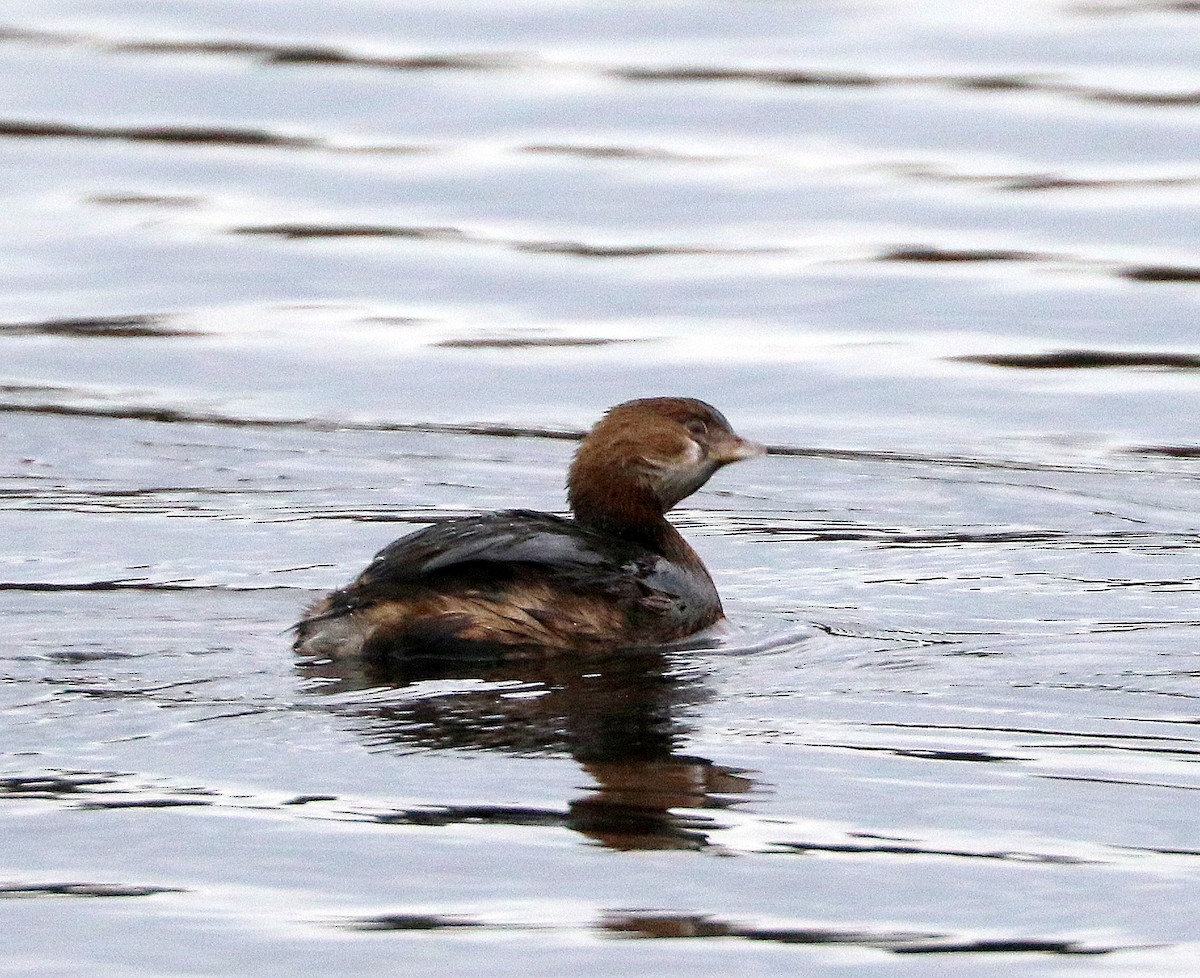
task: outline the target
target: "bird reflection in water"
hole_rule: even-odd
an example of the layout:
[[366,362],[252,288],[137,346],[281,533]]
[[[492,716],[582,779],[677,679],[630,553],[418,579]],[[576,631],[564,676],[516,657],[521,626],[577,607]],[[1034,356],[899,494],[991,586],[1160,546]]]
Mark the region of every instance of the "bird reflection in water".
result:
[[[667,651],[644,650],[583,661],[567,659],[480,664],[413,662],[386,671],[352,660],[304,662],[298,666],[314,693],[335,694],[344,699],[334,707],[373,747],[488,750],[530,755],[569,754],[595,782],[587,793],[569,802],[565,812],[534,812],[474,806],[462,819],[563,825],[615,850],[707,848],[713,822],[697,810],[729,808],[755,787],[748,773],[676,751],[687,731],[677,714],[708,696],[702,681]],[[398,694],[385,700],[377,694],[390,691]]]

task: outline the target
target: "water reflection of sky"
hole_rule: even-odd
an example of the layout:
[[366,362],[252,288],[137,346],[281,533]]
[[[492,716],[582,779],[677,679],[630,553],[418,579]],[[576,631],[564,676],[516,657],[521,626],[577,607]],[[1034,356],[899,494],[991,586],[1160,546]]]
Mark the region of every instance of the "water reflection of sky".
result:
[[[0,899],[12,918],[1,966],[27,973],[358,974],[403,962],[412,973],[562,973],[915,974],[942,963],[977,974],[1187,974],[1196,952],[1195,712],[1198,213],[1198,14],[1185,3],[869,3],[337,4],[11,1],[0,29],[0,133],[7,197],[0,243],[0,692],[0,816],[9,846]],[[627,396],[678,392],[706,397],[775,454],[720,475],[674,517],[713,570],[731,619],[711,640],[646,658],[401,676],[296,668],[283,631],[310,597],[343,581],[389,539],[439,516],[515,505],[558,511],[573,435]]]

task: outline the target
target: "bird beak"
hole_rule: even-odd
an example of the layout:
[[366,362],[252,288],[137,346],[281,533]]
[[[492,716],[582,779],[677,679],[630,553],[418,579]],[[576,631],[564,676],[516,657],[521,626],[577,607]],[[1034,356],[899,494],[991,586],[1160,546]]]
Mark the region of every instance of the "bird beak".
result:
[[738,461],[760,456],[768,453],[765,445],[735,436],[734,437],[712,445],[709,449],[709,457],[719,465],[723,465]]

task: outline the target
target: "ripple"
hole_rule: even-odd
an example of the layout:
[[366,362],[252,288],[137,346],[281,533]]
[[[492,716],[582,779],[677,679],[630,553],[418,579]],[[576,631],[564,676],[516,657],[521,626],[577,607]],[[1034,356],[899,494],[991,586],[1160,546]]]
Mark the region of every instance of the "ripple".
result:
[[661,162],[710,163],[721,163],[735,161],[738,157],[709,154],[688,153],[660,148],[637,147],[608,144],[530,144],[516,147],[516,151],[529,154],[563,156],[605,160],[613,159]]
[[[716,245],[704,242],[682,242],[666,243],[520,239],[474,233],[451,226],[347,224],[314,222],[281,222],[231,227],[227,232],[236,235],[275,237],[286,240],[327,239],[389,239],[454,243],[475,246],[498,247],[521,253],[567,256],[586,259],[647,259],[681,257],[748,257],[794,255],[808,250],[789,243],[751,243],[736,245]],[[883,262],[917,265],[1012,263],[1044,264],[1150,282],[1181,282],[1200,281],[1200,270],[1157,266],[1138,269],[1116,263],[1075,257],[1070,255],[1005,248],[960,248],[920,244],[885,248],[864,258],[839,258],[832,247],[824,260]]]
[[99,418],[119,420],[139,420],[168,424],[189,424],[239,428],[293,429],[321,432],[353,431],[430,433],[509,438],[536,438],[556,440],[579,440],[585,435],[583,431],[483,422],[471,423],[405,422],[338,420],[307,417],[254,417],[194,411],[168,406],[122,404],[80,404],[0,402],[0,414],[6,413]]
[[890,79],[865,73],[810,69],[776,69],[711,66],[648,67],[631,66],[607,69],[608,74],[630,81],[737,82],[790,86],[850,87],[854,88],[871,87],[888,84]]
[[874,164],[854,169],[865,169],[869,172],[880,172],[901,179],[986,187],[1006,192],[1047,192],[1051,191],[1176,188],[1200,186],[1200,176],[1192,175],[1168,176],[1083,176],[1054,173],[982,173],[960,172],[942,164],[905,162]]
[[[940,245],[918,244],[885,248],[864,260],[921,266],[1003,264],[1024,263],[1088,274],[1114,275],[1123,278],[1130,278],[1130,268],[1112,260],[1086,258],[1060,253],[1042,252],[1009,248],[950,247]],[[1191,281],[1188,269],[1162,268],[1152,270],[1138,281]]]
[[61,122],[0,119],[0,137],[33,138],[64,138],[125,141],[194,145],[222,145],[306,148],[324,145],[322,140],[310,137],[286,136],[261,129],[214,126],[89,126]]
[[467,240],[468,236],[460,229],[449,227],[395,226],[300,223],[273,224],[241,226],[230,229],[230,233],[241,235],[277,237],[294,240],[328,238],[399,238],[423,240]]
[[402,912],[340,919],[333,926],[348,930],[409,932],[469,928],[511,932],[591,930],[607,937],[643,940],[695,940],[732,939],[788,945],[815,945],[860,947],[902,954],[976,953],[1043,954],[1074,956],[1094,956],[1141,947],[1076,939],[958,934],[930,931],[848,928],[805,921],[757,923],[712,915],[668,910],[612,910],[603,910],[595,921],[562,922],[561,917],[541,919],[499,920],[477,915]]
[[883,547],[908,548],[1032,545],[1037,547],[1108,551],[1115,547],[1156,548],[1163,550],[1193,546],[1197,538],[1194,533],[1135,530],[1118,530],[1085,532],[1039,527],[913,530],[895,527],[845,523],[832,523],[800,518],[783,519],[772,513],[760,513],[748,516],[734,513],[726,516],[735,535],[764,536],[776,539],[809,542],[871,542]]
[[81,46],[114,53],[159,55],[168,54],[249,57],[268,65],[350,66],[405,71],[486,71],[517,68],[526,65],[530,58],[496,52],[430,53],[403,55],[372,55],[334,46],[279,43],[234,39],[117,39],[76,32],[54,31],[9,26],[0,28],[0,41],[14,43]]
[[1191,14],[1200,13],[1200,0],[1085,0],[1072,6],[1073,11],[1097,15],[1128,14],[1140,14],[1150,11]]
[[1042,953],[1072,955],[1098,955],[1125,948],[1120,946],[1095,944],[1082,941],[1027,938],[959,937],[941,933],[857,930],[833,927],[763,925],[759,926],[716,918],[706,915],[683,915],[672,913],[625,913],[608,915],[600,924],[603,930],[622,936],[657,939],[734,938],[785,944],[852,945],[910,954],[935,953]]
[[1200,369],[1200,355],[1180,353],[1088,350],[1061,350],[1044,353],[1032,354],[984,354],[960,356],[945,358],[951,361],[1019,369],[1090,369],[1148,367],[1187,370]]
[[433,914],[395,913],[354,919],[340,922],[338,926],[353,930],[376,931],[430,931],[443,929],[497,927],[497,925],[490,925],[481,920],[462,917]]
[[571,241],[539,241],[535,242],[514,242],[510,244],[515,250],[543,254],[558,254],[589,258],[635,258],[669,256],[740,255],[755,254],[778,254],[787,252],[791,249],[776,247],[752,246],[735,248],[701,245],[613,245]]
[[[39,581],[22,582],[0,581],[0,591],[43,592],[99,592],[122,591],[160,592],[234,592],[276,590],[292,590],[287,585],[233,585],[170,581],[166,582],[155,582],[142,579],[115,579],[78,582],[61,582]],[[166,512],[170,509],[151,509],[150,512]]]
[[[975,750],[954,750],[915,748],[838,743],[806,743],[805,747],[824,748],[885,754],[909,759],[979,763],[1026,762],[1032,758],[1013,755],[1005,755]],[[910,854],[920,853],[942,855],[970,856],[974,858],[1004,858],[1011,855],[1007,853],[1000,856],[988,853],[935,850],[923,847],[905,846],[872,846],[844,845],[830,846],[823,844],[814,847],[806,843],[786,843],[788,847],[805,849],[818,848],[824,851],[865,851]],[[1021,853],[1021,859],[1025,861],[1031,858],[1054,862],[1082,862],[1087,860],[1056,856],[1032,857]]]
[[[434,151],[430,146],[387,143],[379,144],[340,144],[322,137],[280,134],[264,129],[218,126],[191,126],[169,125],[123,126],[89,125],[41,120],[0,119],[0,138],[57,138],[107,141],[112,140],[182,146],[226,146],[279,148],[297,150],[317,150],[334,153],[423,155]],[[135,194],[93,197],[92,203],[158,203],[178,207],[193,205],[184,198]]]
[[1149,265],[1147,266],[1132,266],[1121,269],[1119,273],[1122,277],[1131,281],[1157,283],[1173,282],[1190,283],[1200,283],[1200,268],[1196,267],[1160,265]]
[[163,40],[159,41],[93,41],[106,50],[123,53],[232,55],[253,57],[266,65],[294,65],[345,66],[403,71],[465,71],[476,72],[517,69],[528,63],[528,57],[495,53],[440,53],[397,56],[369,55],[337,47],[238,41]]
[[652,338],[573,337],[508,337],[500,338],[453,339],[434,342],[434,346],[442,348],[473,349],[510,349],[552,347],[584,347],[603,346],[632,343],[652,342]]
[[1190,459],[1200,458],[1200,446],[1188,445],[1161,445],[1157,446],[1139,446],[1127,450],[1131,453],[1162,456],[1171,458]]
[[169,317],[162,315],[131,315],[129,316],[70,318],[30,322],[0,323],[0,336],[62,336],[76,338],[194,337],[205,334],[195,331],[166,326]]
[[[720,64],[653,65],[551,60],[530,52],[464,51],[436,51],[379,54],[326,45],[294,44],[236,39],[105,38],[100,35],[9,26],[0,28],[0,42],[34,45],[77,46],[124,55],[193,55],[252,59],[265,66],[332,68],[347,67],[406,72],[452,71],[477,73],[531,71],[598,75],[634,83],[751,84],[791,88],[822,88],[852,90],[923,86],[962,92],[1017,94],[1048,94],[1105,104],[1155,108],[1189,107],[1200,104],[1200,91],[1143,91],[1098,87],[1066,80],[1061,75],[1021,72],[965,74],[898,74],[882,71],[862,71],[814,66],[767,67]],[[1189,12],[1191,0],[1177,0],[1158,9]]]
[[881,73],[852,72],[814,68],[770,68],[726,66],[684,65],[680,66],[632,66],[599,68],[609,75],[634,82],[735,83],[791,87],[817,87],[851,89],[906,86],[929,86],[958,91],[990,93],[1027,93],[1050,94],[1107,104],[1167,108],[1200,105],[1200,91],[1150,92],[1101,88],[1066,81],[1056,76],[1015,73],[1006,74],[950,75],[893,75]]
[[167,893],[189,892],[183,888],[156,886],[134,885],[114,883],[76,882],[67,883],[5,884],[0,885],[0,899],[58,896],[104,898],[121,897],[136,897]]
[[1117,189],[1192,187],[1200,184],[1200,177],[1191,176],[1171,177],[1123,177],[1101,178],[1072,177],[1053,174],[1032,174],[1001,179],[1003,189],[1022,192],[1033,191]]
[[868,726],[902,730],[926,730],[971,733],[977,732],[1031,735],[1041,737],[1064,737],[1087,738],[1104,741],[1176,741],[1191,744],[1191,739],[1185,737],[1150,734],[1126,734],[1110,731],[1091,731],[1069,730],[1039,727],[1019,727],[1000,725],[970,724],[946,724],[890,721],[884,722],[874,721]]
[[522,240],[471,234],[459,228],[431,226],[322,224],[318,223],[277,223],[239,226],[229,229],[231,234],[277,237],[289,240],[355,238],[390,238],[412,240],[448,241],[478,245],[498,246],[525,253],[566,255],[587,258],[640,258],[670,256],[750,255],[785,253],[791,249],[775,246],[744,246],[736,247],[690,244],[613,244],[563,240]]
[[206,807],[213,804],[210,800],[195,798],[132,798],[95,801],[86,802],[78,806],[82,810],[155,809],[189,807]]
[[108,772],[69,772],[58,771],[0,778],[0,796],[37,799],[59,799],[76,795],[113,784],[118,775]]
[[205,201],[202,197],[182,195],[164,195],[140,193],[126,193],[124,194],[108,194],[94,195],[84,198],[85,202],[102,206],[151,206],[177,208],[189,208],[202,205]]
[[879,261],[912,262],[924,263],[1044,261],[1056,260],[1056,256],[1009,249],[950,249],[928,246],[912,246],[886,251],[875,258]]

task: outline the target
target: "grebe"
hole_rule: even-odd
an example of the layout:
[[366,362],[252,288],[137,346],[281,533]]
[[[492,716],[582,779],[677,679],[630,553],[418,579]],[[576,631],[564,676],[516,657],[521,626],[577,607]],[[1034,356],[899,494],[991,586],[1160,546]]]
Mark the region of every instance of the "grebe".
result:
[[677,640],[708,627],[724,617],[719,595],[702,561],[663,514],[698,489],[723,465],[765,453],[765,447],[737,436],[721,412],[700,400],[661,396],[625,402],[610,409],[583,440],[570,467],[567,484],[572,519],[519,509],[445,520],[400,539],[381,550],[354,582],[312,604],[296,627],[295,650],[304,655],[400,662],[412,658],[485,658],[598,653]]

